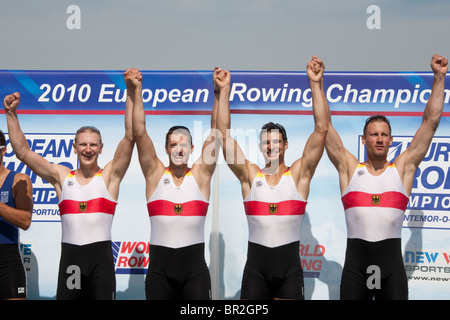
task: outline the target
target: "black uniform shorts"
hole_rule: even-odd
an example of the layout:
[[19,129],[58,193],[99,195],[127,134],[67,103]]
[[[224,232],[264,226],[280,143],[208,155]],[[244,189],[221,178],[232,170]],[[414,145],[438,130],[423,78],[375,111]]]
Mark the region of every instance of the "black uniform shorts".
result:
[[26,274],[20,255],[18,244],[0,244],[0,300],[7,299],[27,298],[27,293]]
[[114,263],[112,251],[111,241],[104,241],[80,246],[66,243],[62,243],[58,280],[57,294],[56,299],[61,300],[115,300],[115,295],[116,285]]
[[301,265],[299,250],[299,242],[297,241],[282,246],[271,248],[250,242],[248,244],[247,260],[244,271],[242,282],[241,295],[241,299],[289,299],[304,300],[304,286],[303,271]]
[[204,258],[204,243],[200,243],[180,248],[170,248],[151,244],[149,252],[150,260],[145,282],[146,298],[148,300],[211,300],[211,283],[210,274]]

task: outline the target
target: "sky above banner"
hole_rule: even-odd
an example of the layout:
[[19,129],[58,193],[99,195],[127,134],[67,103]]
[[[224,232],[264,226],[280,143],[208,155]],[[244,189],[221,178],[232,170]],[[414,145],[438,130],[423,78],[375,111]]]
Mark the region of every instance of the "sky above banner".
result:
[[314,55],[324,60],[328,71],[428,71],[431,57],[435,52],[446,56],[450,51],[450,42],[443,39],[442,34],[450,28],[450,2],[440,0],[397,0],[352,0],[342,1],[328,0],[314,1],[282,0],[233,0],[225,1],[203,0],[131,0],[126,2],[117,0],[78,1],[60,0],[40,1],[3,1],[0,16],[0,42],[6,44],[0,63],[0,69],[67,70],[114,70],[134,67],[144,70],[212,70],[216,65],[230,70],[287,71],[304,71],[308,60]]

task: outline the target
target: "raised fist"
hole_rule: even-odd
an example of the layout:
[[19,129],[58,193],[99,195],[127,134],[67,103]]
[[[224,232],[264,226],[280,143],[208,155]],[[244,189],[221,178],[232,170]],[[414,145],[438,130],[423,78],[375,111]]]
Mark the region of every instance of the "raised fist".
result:
[[127,87],[131,87],[134,88],[141,84],[142,82],[142,77],[141,73],[138,69],[134,68],[130,68],[126,70],[124,74],[124,79],[127,86]]
[[213,73],[213,79],[215,90],[219,90],[229,85],[231,80],[231,76],[229,72],[229,71],[224,70],[217,67],[216,67]]
[[5,111],[7,111],[16,110],[20,102],[20,94],[17,92],[14,93],[9,95],[4,98],[4,105]]
[[448,60],[445,58],[437,54],[433,55],[430,65],[435,75],[440,74],[445,75],[448,69]]
[[325,66],[322,60],[321,60],[315,56],[313,56],[311,60],[308,62],[306,72],[310,81],[318,82],[322,79],[325,68]]

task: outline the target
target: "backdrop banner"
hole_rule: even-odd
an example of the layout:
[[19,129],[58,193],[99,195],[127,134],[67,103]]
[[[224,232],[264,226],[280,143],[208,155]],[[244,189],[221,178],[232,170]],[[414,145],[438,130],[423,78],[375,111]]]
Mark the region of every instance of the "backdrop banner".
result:
[[[20,92],[21,101],[18,111],[19,121],[31,148],[51,162],[62,164],[74,169],[79,166],[72,146],[75,132],[80,126],[93,125],[101,130],[104,146],[100,159],[101,167],[112,159],[116,146],[123,137],[126,90],[122,71],[46,71],[2,70],[0,74],[0,89],[2,97],[14,92]],[[404,217],[402,235],[403,258],[409,282],[409,299],[450,299],[450,120],[450,83],[446,81],[444,114],[428,152],[416,173],[409,203]],[[422,114],[431,92],[433,74],[429,72],[393,72],[387,73],[365,72],[325,72],[324,83],[334,125],[347,149],[363,162],[366,156],[361,137],[365,119],[371,114],[383,114],[389,117],[394,138],[388,160],[392,160],[407,148],[422,121]],[[250,161],[263,165],[263,159],[258,148],[259,131],[263,124],[270,121],[281,123],[286,128],[289,144],[285,159],[288,166],[301,156],[304,146],[314,127],[309,82],[305,72],[253,72],[231,71],[232,82],[230,94],[231,132]],[[324,300],[339,299],[340,280],[345,256],[347,231],[336,171],[325,151],[313,178],[302,227],[299,251],[304,273],[306,299]],[[164,143],[166,131],[173,125],[185,125],[192,131],[194,148],[190,164],[197,158],[210,129],[210,116],[214,95],[211,71],[143,71],[143,95],[148,132],[163,163],[169,165]],[[247,253],[248,229],[239,182],[220,155],[214,176],[205,230],[205,256],[211,272],[214,300],[239,299],[242,275]],[[9,142],[5,115],[2,110],[0,129],[7,135],[7,152],[3,160],[7,168],[28,174],[32,178],[34,206],[31,228],[20,233],[20,247],[27,272],[29,299],[55,299],[61,240],[61,229],[56,194],[51,184],[39,177],[16,158]],[[122,182],[112,230],[117,286],[117,299],[145,299],[144,282],[149,259],[150,224],[146,205],[145,184],[135,148],[131,164]]]

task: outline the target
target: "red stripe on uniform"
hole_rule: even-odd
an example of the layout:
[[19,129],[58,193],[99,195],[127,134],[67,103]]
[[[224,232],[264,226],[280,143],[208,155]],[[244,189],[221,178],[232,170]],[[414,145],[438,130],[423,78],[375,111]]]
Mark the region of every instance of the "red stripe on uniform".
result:
[[150,216],[160,215],[173,216],[206,216],[209,204],[209,203],[203,201],[197,200],[190,201],[182,203],[176,203],[165,200],[155,200],[147,203],[147,208]]
[[104,213],[114,215],[115,209],[117,203],[104,198],[97,198],[86,201],[64,200],[59,204],[60,215],[68,214],[97,213]]
[[[374,207],[393,208],[402,210],[406,210],[409,198],[402,193],[393,191],[389,192],[385,192],[380,194],[374,194],[354,191],[349,193],[342,197],[342,202],[345,209],[356,207]],[[373,196],[380,196],[379,200],[373,199]]]
[[260,201],[245,201],[244,204],[245,211],[247,215],[304,215],[307,202],[303,201],[295,200],[288,200],[275,203],[264,202]]

